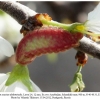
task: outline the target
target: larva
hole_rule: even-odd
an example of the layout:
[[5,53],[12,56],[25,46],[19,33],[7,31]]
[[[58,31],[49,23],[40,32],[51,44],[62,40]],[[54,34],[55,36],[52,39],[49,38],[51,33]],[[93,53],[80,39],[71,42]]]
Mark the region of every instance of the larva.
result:
[[36,29],[30,32],[20,41],[18,46],[16,50],[16,62],[18,62],[20,64],[25,65],[33,61],[35,57],[39,56],[43,54],[49,53],[53,53],[53,52],[57,53],[61,51],[67,50],[78,45],[78,41],[83,37],[83,34],[79,33],[71,33],[64,30],[60,28],[54,27],[42,27],[37,29]]

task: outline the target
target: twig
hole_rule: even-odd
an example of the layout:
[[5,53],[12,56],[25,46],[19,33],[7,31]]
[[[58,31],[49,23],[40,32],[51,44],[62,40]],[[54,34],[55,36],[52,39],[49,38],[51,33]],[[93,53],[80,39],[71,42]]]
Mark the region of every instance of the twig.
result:
[[79,42],[81,44],[75,49],[77,49],[92,56],[96,58],[100,59],[100,44],[98,44],[95,42],[84,36]]
[[21,4],[17,2],[13,1],[0,1],[0,9],[7,13],[16,20],[19,24],[23,25],[23,20],[27,20],[30,16],[34,16],[36,13],[36,12]]
[[[19,24],[23,25],[23,21],[26,20],[28,20],[29,17],[36,15],[36,12],[21,4],[17,2],[11,1],[0,1],[0,9],[7,13],[15,19]],[[76,48],[74,49],[77,49],[90,55],[99,59],[100,59],[100,48],[99,44],[98,44],[95,42],[89,39],[89,38],[84,37],[79,41],[80,45]]]

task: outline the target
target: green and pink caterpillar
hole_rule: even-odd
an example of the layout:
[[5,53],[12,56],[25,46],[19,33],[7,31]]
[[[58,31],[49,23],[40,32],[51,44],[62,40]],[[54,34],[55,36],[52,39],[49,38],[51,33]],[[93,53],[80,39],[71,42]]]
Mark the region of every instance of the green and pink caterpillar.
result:
[[53,27],[43,27],[39,28],[38,30],[38,28],[28,33],[20,42],[17,48],[16,53],[16,61],[20,64],[24,65],[29,63],[33,61],[33,59],[36,59],[34,58],[43,54],[49,53],[53,53],[53,52],[57,53],[61,51],[67,50],[78,45],[78,41],[83,37],[83,34],[79,33],[76,33],[72,34],[66,31],[61,28]]

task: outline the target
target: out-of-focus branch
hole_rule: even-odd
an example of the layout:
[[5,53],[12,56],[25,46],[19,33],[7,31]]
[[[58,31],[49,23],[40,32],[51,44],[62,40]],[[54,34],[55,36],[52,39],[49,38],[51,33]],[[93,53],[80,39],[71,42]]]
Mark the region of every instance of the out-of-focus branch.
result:
[[36,12],[21,4],[17,2],[13,1],[0,1],[0,9],[7,13],[15,19],[18,23],[22,25],[23,24],[23,20],[27,20],[30,16],[34,16],[36,13]]
[[100,59],[100,44],[98,44],[95,42],[84,36],[79,42],[81,44],[76,48],[74,48],[88,54],[96,58]]
[[[0,9],[7,13],[15,19],[19,24],[23,25],[23,21],[28,19],[29,17],[37,15],[36,14],[36,12],[21,4],[17,2],[11,1],[0,1]],[[80,45],[76,48],[75,49],[79,50],[88,54],[99,59],[100,59],[100,48],[99,44],[96,43],[88,38],[84,37],[79,41]]]

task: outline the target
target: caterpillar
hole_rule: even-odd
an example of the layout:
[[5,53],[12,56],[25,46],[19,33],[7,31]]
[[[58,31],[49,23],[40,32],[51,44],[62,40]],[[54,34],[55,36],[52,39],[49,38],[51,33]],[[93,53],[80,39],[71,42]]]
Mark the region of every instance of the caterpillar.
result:
[[54,53],[52,52],[56,53],[66,50],[71,49],[69,48],[75,47],[79,44],[78,42],[83,36],[83,34],[79,33],[71,33],[61,28],[56,27],[52,27],[52,26],[50,27],[44,27],[36,28],[35,30],[31,31],[20,41],[16,50],[16,62],[20,64],[25,65],[31,63],[36,57],[41,55],[43,54],[50,53]]

